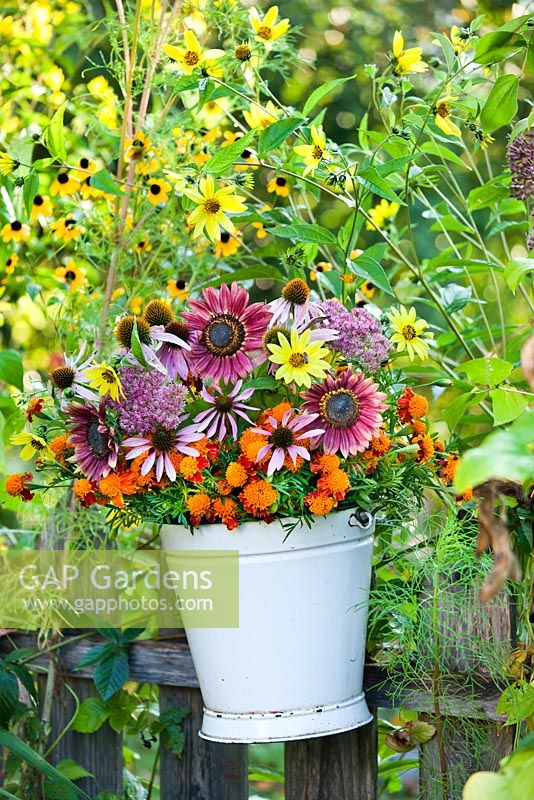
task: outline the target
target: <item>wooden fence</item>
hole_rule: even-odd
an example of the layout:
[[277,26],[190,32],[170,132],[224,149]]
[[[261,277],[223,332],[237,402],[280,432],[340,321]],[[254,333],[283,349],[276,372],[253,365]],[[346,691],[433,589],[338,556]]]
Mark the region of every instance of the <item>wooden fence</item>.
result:
[[[160,711],[176,706],[189,708],[191,712],[184,722],[186,744],[183,756],[179,759],[162,745],[160,765],[160,800],[245,800],[249,797],[247,745],[215,744],[198,738],[202,715],[202,702],[195,671],[185,637],[179,632],[174,638],[132,642],[129,651],[130,674],[131,680],[158,684]],[[285,744],[285,800],[372,800],[376,797],[377,775],[377,726],[375,722],[351,732]],[[446,745],[447,762],[455,766],[453,778],[449,780],[448,800],[460,800],[462,784],[474,768],[495,769],[500,758],[511,749],[513,729],[501,727],[495,710],[500,691],[492,684],[470,674],[456,679],[440,699],[440,713],[451,723]],[[85,779],[79,783],[91,797],[99,791],[113,792],[122,797],[122,738],[105,723],[96,733],[86,735],[68,729],[52,753],[53,762],[72,757],[94,775],[94,779]],[[64,685],[69,684],[81,701],[97,693],[91,679],[94,668],[76,669],[78,662],[100,640],[96,637],[72,642],[60,648],[56,655],[57,680],[51,720],[51,741],[71,721],[75,708],[74,698]],[[365,689],[370,709],[398,707],[410,708],[428,714],[430,720],[436,709],[432,691],[405,685],[402,698],[381,667],[369,663],[365,670]],[[439,761],[436,737],[420,748],[420,797],[424,800],[444,800],[441,783],[433,778]],[[465,727],[466,720],[478,720],[477,724],[486,727],[491,745],[485,751],[483,764],[474,764]],[[35,638],[19,633],[12,637],[17,647],[35,646]],[[41,656],[32,663],[40,670],[48,668],[49,657]],[[11,647],[5,639],[0,641],[0,655]]]

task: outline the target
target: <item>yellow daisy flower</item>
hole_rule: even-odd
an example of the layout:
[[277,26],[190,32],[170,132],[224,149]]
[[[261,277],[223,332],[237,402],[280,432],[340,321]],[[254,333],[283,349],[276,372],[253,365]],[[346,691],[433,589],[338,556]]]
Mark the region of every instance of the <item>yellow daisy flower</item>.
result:
[[6,176],[17,169],[20,163],[14,159],[5,152],[0,151],[0,175]]
[[105,77],[100,75],[90,80],[87,84],[87,88],[91,95],[97,100],[103,103],[111,104],[115,102],[116,98],[116,95],[113,89]]
[[297,155],[301,156],[306,167],[303,174],[313,173],[322,162],[331,158],[330,154],[327,150],[326,139],[322,126],[318,127],[311,125],[311,129],[312,144],[300,145],[294,147],[294,151]]
[[79,190],[80,186],[78,181],[65,172],[60,172],[50,186],[50,194],[53,196],[59,195],[60,196],[70,196],[74,194]]
[[455,25],[450,28],[450,40],[457,55],[464,51],[470,50],[471,46],[469,29],[459,27]]
[[30,229],[28,225],[17,220],[13,220],[13,221],[4,225],[0,232],[0,234],[4,242],[8,243],[9,241],[24,242],[28,240],[30,235]]
[[390,322],[391,327],[394,332],[390,339],[392,343],[396,344],[398,353],[406,350],[411,361],[416,355],[423,360],[427,358],[429,347],[429,340],[433,338],[433,334],[426,330],[429,326],[425,320],[421,319],[417,319],[415,307],[411,307],[409,312],[402,304],[398,310],[394,308],[386,315]]
[[189,216],[188,220],[189,224],[194,225],[194,238],[200,236],[204,230],[212,241],[216,241],[220,237],[221,229],[224,229],[230,233],[235,233],[235,226],[226,213],[239,213],[247,209],[244,203],[245,197],[236,195],[234,187],[228,186],[217,188],[214,179],[210,176],[200,179],[199,190],[185,190],[185,195],[198,205]]
[[75,218],[65,218],[52,223],[50,227],[54,234],[54,238],[64,241],[68,241],[77,240],[83,232],[83,228],[77,225]]
[[39,194],[35,194],[32,205],[31,218],[33,222],[43,217],[45,218],[53,215],[53,206],[50,200],[47,196],[43,196]]
[[395,202],[390,202],[384,198],[377,205],[370,209],[368,213],[372,221],[366,220],[366,229],[368,230],[383,229],[386,225],[387,220],[395,218],[400,208],[400,204]]
[[105,396],[109,394],[115,402],[119,402],[119,396],[125,397],[121,382],[114,368],[104,363],[85,370],[85,374],[89,379],[89,386],[98,390],[100,396]]
[[460,128],[456,125],[452,119],[452,115],[451,104],[459,98],[448,93],[438,100],[432,110],[435,115],[435,125],[446,135],[461,138],[462,134]]
[[197,38],[192,30],[187,29],[184,34],[184,46],[180,47],[169,45],[164,45],[163,50],[170,58],[178,63],[182,72],[187,75],[192,75],[195,69],[202,67],[208,70],[216,68],[213,62],[225,55],[223,50],[214,49],[203,51],[201,46]]
[[292,327],[289,341],[283,333],[278,333],[279,344],[267,344],[272,355],[268,357],[272,363],[280,365],[275,374],[276,380],[284,380],[285,384],[295,383],[299,386],[311,387],[312,378],[324,379],[330,365],[324,358],[329,355],[329,350],[323,347],[323,342],[319,341],[310,342],[311,331],[307,330],[300,334]]
[[288,182],[285,177],[281,176],[276,176],[269,181],[267,185],[267,191],[270,193],[274,193],[278,196],[283,197],[288,197],[290,193],[290,186]]
[[85,269],[77,266],[73,260],[69,260],[65,265],[56,269],[53,276],[59,281],[67,286],[70,291],[77,291],[83,288],[87,282]]
[[396,31],[393,40],[393,72],[398,76],[414,73],[422,73],[428,71],[428,65],[421,60],[422,48],[416,47],[404,49],[404,39],[401,31]]
[[250,20],[251,24],[256,35],[256,40],[265,44],[270,43],[280,38],[286,33],[290,26],[288,19],[283,19],[277,22],[279,8],[273,5],[266,13],[262,19],[256,8],[251,8],[249,12]]
[[157,179],[152,179],[148,184],[148,199],[151,204],[155,206],[166,203],[169,199],[169,193],[172,189],[172,185],[165,180]]
[[24,460],[31,460],[38,455],[41,458],[45,456],[53,458],[53,455],[45,439],[31,432],[21,432],[11,437],[11,443],[15,445],[23,448],[20,453],[20,457]]
[[254,129],[258,128],[262,131],[278,119],[279,111],[271,101],[268,101],[264,107],[255,103],[251,103],[248,110],[243,110],[243,115],[250,129]]

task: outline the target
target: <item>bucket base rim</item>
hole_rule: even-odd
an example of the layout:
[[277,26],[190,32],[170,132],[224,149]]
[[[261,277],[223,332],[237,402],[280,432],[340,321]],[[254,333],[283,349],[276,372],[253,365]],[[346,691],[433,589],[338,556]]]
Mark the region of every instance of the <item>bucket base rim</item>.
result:
[[374,717],[370,714],[363,693],[355,697],[341,703],[278,713],[226,713],[216,712],[205,708],[202,727],[198,734],[202,739],[220,743],[248,744],[299,740],[343,733],[363,726],[371,722]]

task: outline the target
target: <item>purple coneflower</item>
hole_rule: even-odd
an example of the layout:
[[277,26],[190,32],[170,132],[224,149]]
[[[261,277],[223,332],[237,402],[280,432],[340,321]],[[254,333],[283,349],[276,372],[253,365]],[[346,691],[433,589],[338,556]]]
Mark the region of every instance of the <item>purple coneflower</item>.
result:
[[310,460],[310,452],[299,441],[317,437],[324,433],[323,428],[308,429],[308,427],[320,414],[310,414],[296,415],[293,409],[289,409],[284,415],[280,423],[274,417],[270,416],[268,421],[273,430],[268,430],[261,428],[252,428],[253,432],[266,436],[268,440],[267,444],[259,450],[255,461],[260,461],[270,452],[271,456],[267,469],[267,475],[271,475],[283,467],[286,455],[290,457],[294,466],[299,455],[306,460]]
[[75,395],[91,402],[99,403],[100,399],[99,395],[90,389],[87,385],[89,381],[84,371],[92,362],[94,357],[94,353],[84,360],[85,347],[84,343],[76,356],[66,357],[64,365],[54,368],[49,375],[52,386],[61,394],[63,407],[70,400],[63,396],[65,391],[69,389],[70,399]]
[[249,293],[234,282],[230,288],[224,283],[219,290],[211,288],[203,289],[203,300],[191,300],[190,305],[192,311],[184,313],[183,316],[191,331],[197,337],[192,344],[190,363],[198,377],[222,380],[229,384],[237,379],[246,377],[253,370],[252,354],[261,347],[262,338],[271,319],[271,312],[265,303],[255,303],[249,306]]
[[319,423],[324,429],[324,433],[316,442],[321,444],[327,453],[341,452],[343,456],[353,455],[366,449],[371,439],[377,432],[383,422],[381,414],[387,407],[383,401],[386,397],[370,379],[366,379],[362,374],[354,374],[349,368],[336,376],[331,374],[320,384],[313,384],[303,395],[305,401],[302,408],[319,416]]
[[311,322],[314,318],[323,317],[324,313],[319,304],[310,300],[310,288],[306,282],[299,277],[288,282],[284,287],[282,291],[282,296],[276,300],[272,301],[269,305],[272,315],[271,325],[286,324],[293,314],[294,325],[298,328],[307,323]]
[[230,393],[226,393],[217,385],[211,386],[209,391],[205,386],[201,391],[202,397],[211,407],[201,412],[195,417],[194,421],[198,426],[198,431],[205,431],[205,435],[209,438],[215,435],[220,441],[224,438],[227,432],[227,425],[230,429],[233,437],[237,439],[238,431],[235,414],[243,419],[248,423],[252,423],[245,411],[255,411],[259,409],[244,403],[254,394],[254,387],[241,391],[243,380],[238,380]]
[[163,374],[167,375],[167,369],[160,360],[158,351],[161,347],[162,342],[187,350],[191,347],[172,331],[165,330],[174,323],[170,322],[167,326],[159,325],[152,325],[143,317],[136,317],[129,315],[120,318],[115,329],[115,335],[122,346],[122,354],[125,361],[135,366],[149,366]]
[[162,331],[156,334],[162,343],[157,353],[157,357],[166,370],[170,378],[175,380],[178,375],[182,380],[186,380],[190,372],[190,359],[188,351],[192,350],[189,341],[191,335],[186,324],[178,320],[174,320],[167,324]]
[[105,400],[102,400],[98,407],[88,406],[73,402],[68,405],[67,413],[71,421],[69,425],[69,441],[74,447],[75,451],[70,460],[79,466],[80,470],[92,481],[97,481],[108,474],[117,464],[119,447],[112,430],[105,421]]
[[128,461],[146,453],[147,456],[141,467],[141,474],[146,475],[155,464],[156,478],[159,482],[165,472],[170,481],[176,480],[176,470],[169,454],[175,451],[188,455],[197,457],[200,453],[189,444],[196,441],[200,438],[198,426],[191,425],[177,431],[158,426],[151,434],[145,437],[131,437],[123,441],[123,445],[127,448],[131,448],[125,457]]

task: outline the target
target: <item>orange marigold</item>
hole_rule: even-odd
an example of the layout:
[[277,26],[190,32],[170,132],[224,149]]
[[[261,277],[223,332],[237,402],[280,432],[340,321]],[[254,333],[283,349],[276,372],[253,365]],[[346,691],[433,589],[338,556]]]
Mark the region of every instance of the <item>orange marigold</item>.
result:
[[413,394],[408,403],[408,409],[412,419],[420,419],[426,416],[428,412],[428,402],[426,398],[422,395],[418,394]]
[[265,438],[260,434],[255,433],[252,428],[247,428],[242,434],[239,440],[240,451],[246,455],[247,448],[252,444],[257,442],[261,442],[263,447],[265,443]]
[[205,437],[193,443],[192,447],[197,450],[202,457],[207,460],[213,460],[217,457],[219,449],[218,444]]
[[[138,488],[141,489],[149,486],[152,482],[154,478],[154,470],[150,470],[146,475],[141,474],[141,469],[144,462],[146,460],[147,454],[145,453],[138,456],[132,461],[130,470],[135,479]],[[169,456],[171,459],[174,454],[170,453]]]
[[32,480],[33,476],[32,472],[22,473],[17,473],[6,476],[5,485],[6,492],[13,497],[20,497],[25,501],[30,501],[34,495],[28,488],[26,484]]
[[210,517],[214,517],[224,523],[229,530],[235,529],[239,525],[236,517],[237,513],[237,503],[231,498],[227,497],[223,499],[218,498],[213,501]]
[[187,507],[192,516],[199,517],[205,516],[209,511],[211,507],[211,500],[207,494],[202,492],[200,493],[189,496],[187,500]]
[[456,501],[459,505],[463,502],[468,502],[472,499],[473,495],[473,489],[471,488],[467,488],[463,493],[463,494],[456,497]]
[[307,495],[304,499],[305,504],[307,505],[311,513],[315,515],[323,516],[331,512],[336,505],[336,501],[333,497],[317,491]]
[[96,499],[95,492],[96,490],[90,480],[84,478],[75,480],[73,486],[73,492],[76,498],[86,507],[95,503]]
[[452,483],[454,478],[459,461],[459,457],[455,454],[450,454],[446,461],[440,461],[441,465],[438,474],[442,481],[447,485]]
[[232,491],[232,487],[225,479],[217,480],[217,488],[219,493],[224,496],[230,495]]
[[386,454],[390,448],[391,442],[390,437],[381,429],[376,436],[372,437],[368,448],[374,456],[380,457]]
[[425,436],[427,429],[426,423],[420,420],[414,420],[412,426],[413,432],[415,436]]
[[277,500],[277,493],[273,486],[267,481],[262,479],[255,479],[245,486],[240,495],[243,505],[248,512],[255,516],[264,516],[270,508]]
[[429,435],[413,438],[413,442],[418,445],[418,450],[415,455],[416,460],[421,463],[427,462],[433,458],[435,450],[433,441]]
[[247,481],[248,477],[247,472],[244,466],[237,462],[233,462],[228,465],[225,474],[226,480],[231,487],[242,487]]
[[322,454],[314,456],[310,468],[313,473],[321,473],[330,472],[339,468],[340,460],[337,455],[333,454],[322,453]]
[[268,420],[269,416],[271,416],[280,424],[285,413],[292,408],[292,404],[287,401],[283,401],[272,408],[264,410],[260,416],[259,421],[262,424]]
[[55,437],[51,440],[49,444],[50,448],[55,455],[58,456],[62,455],[69,447],[68,436],[64,434]]
[[350,487],[350,481],[347,473],[340,469],[336,469],[322,475],[317,484],[318,489],[326,493],[333,495],[336,500],[342,500]]
[[199,463],[196,457],[190,456],[186,456],[180,460],[178,470],[186,480],[193,482],[202,482],[203,478],[199,468]]

